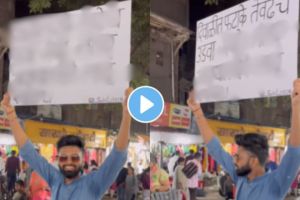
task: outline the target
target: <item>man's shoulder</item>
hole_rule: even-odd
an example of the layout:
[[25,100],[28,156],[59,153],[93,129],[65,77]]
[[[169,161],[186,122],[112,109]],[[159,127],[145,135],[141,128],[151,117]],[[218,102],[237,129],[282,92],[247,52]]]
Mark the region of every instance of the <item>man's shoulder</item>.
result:
[[[267,184],[270,185],[272,184],[272,181],[269,179],[273,177],[273,172],[269,172],[271,173],[265,173],[264,175],[260,176],[254,180],[251,184],[253,184],[253,186],[257,186],[261,187],[261,184],[269,183]],[[248,179],[247,177],[239,176],[237,178],[237,185],[240,185],[244,183],[248,183]]]
[[10,163],[13,159],[12,157],[8,157],[6,161],[6,163]]
[[20,161],[18,157],[11,157],[9,161],[13,163],[16,163]]

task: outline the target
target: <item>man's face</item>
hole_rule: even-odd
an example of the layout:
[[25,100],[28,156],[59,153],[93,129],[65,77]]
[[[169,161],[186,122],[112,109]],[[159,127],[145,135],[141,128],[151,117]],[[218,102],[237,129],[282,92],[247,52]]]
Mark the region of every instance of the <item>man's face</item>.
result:
[[83,167],[83,154],[79,147],[75,146],[64,146],[66,147],[62,147],[59,151],[58,158],[58,165],[60,170],[65,177],[71,179],[76,178],[79,174],[81,170]]
[[201,162],[201,157],[195,157],[196,160],[200,162]]
[[251,165],[253,162],[253,158],[255,158],[255,156],[251,153],[243,148],[244,147],[239,147],[237,152],[234,156],[234,163],[236,168],[236,172],[238,176],[247,176],[252,170],[252,165]]
[[20,190],[21,192],[21,186],[19,184],[15,184],[15,190],[19,192]]
[[154,168],[152,167],[155,166],[155,163],[151,162],[150,163],[150,168]]

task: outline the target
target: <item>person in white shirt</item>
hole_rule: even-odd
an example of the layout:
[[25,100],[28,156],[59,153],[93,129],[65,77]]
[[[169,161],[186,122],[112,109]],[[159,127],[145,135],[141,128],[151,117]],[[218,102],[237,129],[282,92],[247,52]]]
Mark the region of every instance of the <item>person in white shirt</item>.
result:
[[0,150],[0,175],[3,175],[4,173],[5,168],[5,164],[4,160],[2,156],[2,152]]
[[140,160],[137,166],[138,172],[138,174],[142,174],[144,169],[143,165],[143,161],[141,160]]
[[168,166],[168,168],[169,176],[173,177],[174,173],[174,167],[179,157],[180,153],[179,151],[176,151],[173,156],[169,159]]
[[194,156],[194,159],[193,159],[187,162],[192,162],[197,165],[198,169],[198,172],[190,178],[188,180],[188,185],[190,196],[190,200],[196,200],[197,188],[198,188],[199,176],[200,176],[202,172],[201,159],[201,153],[197,152]]

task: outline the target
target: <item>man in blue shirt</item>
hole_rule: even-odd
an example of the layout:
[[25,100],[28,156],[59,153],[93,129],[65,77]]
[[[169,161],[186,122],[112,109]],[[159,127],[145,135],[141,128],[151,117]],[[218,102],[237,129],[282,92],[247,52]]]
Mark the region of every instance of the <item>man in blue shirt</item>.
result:
[[111,186],[119,172],[125,163],[127,158],[127,149],[129,138],[131,119],[127,107],[127,99],[133,88],[126,89],[125,98],[123,105],[123,115],[119,133],[111,153],[106,159],[99,169],[85,176],[80,176],[80,172],[82,169],[84,164],[83,160],[84,152],[84,143],[79,137],[72,135],[61,137],[57,144],[58,154],[58,163],[59,169],[57,169],[37,153],[18,121],[14,108],[10,103],[10,98],[8,94],[5,95],[1,103],[7,114],[8,120],[9,120],[12,132],[19,147],[21,156],[29,163],[31,168],[38,172],[41,175],[51,188],[52,199],[59,200],[77,200],[75,199],[97,200],[101,199],[106,190]]
[[265,136],[254,133],[244,134],[235,136],[235,140],[239,147],[236,155],[232,158],[222,147],[219,141],[209,126],[199,103],[196,102],[193,93],[191,93],[187,102],[195,117],[199,128],[205,143],[207,144],[208,152],[224,169],[231,177],[237,188],[236,199],[239,200],[283,200],[299,169],[300,163],[300,79],[297,79],[294,83],[294,89],[291,98],[292,115],[291,120],[291,132],[287,151],[277,169],[270,173],[265,173],[265,164],[268,159],[268,142]]

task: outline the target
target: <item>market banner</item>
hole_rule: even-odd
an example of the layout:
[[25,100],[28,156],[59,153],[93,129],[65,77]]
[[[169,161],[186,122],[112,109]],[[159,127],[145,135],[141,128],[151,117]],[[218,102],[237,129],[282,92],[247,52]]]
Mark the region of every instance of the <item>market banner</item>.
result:
[[276,128],[264,126],[251,125],[247,124],[236,123],[226,122],[215,120],[208,120],[209,125],[212,129],[214,133],[218,136],[222,144],[231,143],[232,145],[235,141],[234,142],[234,137],[236,134],[240,134],[252,132],[259,133],[267,136],[269,143],[270,147],[280,147],[284,148],[286,144],[286,132],[287,130],[283,128]]
[[191,113],[190,109],[186,106],[181,105],[177,104],[169,103],[165,103],[163,114],[155,121],[152,124],[151,122],[151,126],[156,127],[168,127],[175,128],[188,129],[190,128],[191,120]]
[[10,130],[9,122],[6,115],[5,111],[0,107],[0,129],[5,130]]
[[169,126],[170,110],[170,103],[165,102],[164,107],[163,113],[161,115],[158,119],[150,124],[151,126],[156,127],[167,127]]
[[87,148],[107,148],[107,131],[103,130],[88,128],[84,128],[73,126],[48,123],[39,122],[30,120],[26,120],[24,124],[26,133],[33,143],[54,144],[63,136],[73,134],[71,135],[76,135],[81,137],[85,140],[85,144]]
[[191,113],[190,109],[186,106],[175,104],[170,104],[169,127],[187,129],[189,129],[191,121]]

